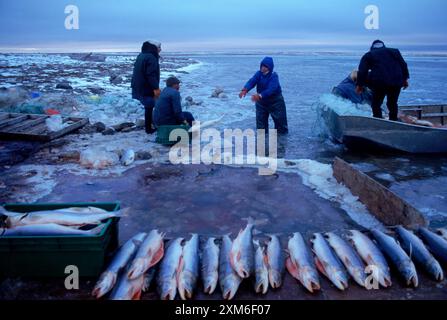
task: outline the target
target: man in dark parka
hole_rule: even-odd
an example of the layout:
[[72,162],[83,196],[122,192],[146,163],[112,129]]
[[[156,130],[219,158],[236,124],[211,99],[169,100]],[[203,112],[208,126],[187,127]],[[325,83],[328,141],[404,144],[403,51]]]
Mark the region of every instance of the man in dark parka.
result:
[[152,114],[155,104],[155,100],[159,97],[160,93],[159,85],[160,77],[159,54],[161,50],[161,43],[145,41],[142,46],[141,52],[138,56],[134,65],[133,74],[131,83],[132,91],[132,98],[139,100],[145,109],[145,127],[146,133],[150,134],[156,131],[152,122]]
[[373,116],[377,118],[382,118],[382,111],[381,106],[386,96],[387,98],[387,105],[389,112],[389,119],[393,121],[398,121],[398,100],[402,88],[406,89],[409,86],[408,81],[410,77],[408,67],[399,50],[386,47],[383,41],[377,40],[373,42],[369,52],[362,57],[359,67],[356,92],[360,95],[363,91],[364,87],[368,87],[373,91],[372,104]]

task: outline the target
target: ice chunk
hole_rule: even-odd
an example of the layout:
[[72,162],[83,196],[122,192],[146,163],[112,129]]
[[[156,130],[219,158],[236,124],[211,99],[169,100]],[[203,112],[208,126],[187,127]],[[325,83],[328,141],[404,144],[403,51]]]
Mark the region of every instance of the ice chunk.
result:
[[99,148],[91,148],[81,152],[80,157],[80,161],[81,165],[87,168],[94,169],[101,169],[118,164],[119,162],[119,158],[117,154],[113,152],[106,151],[105,149]]
[[58,131],[61,130],[67,126],[67,124],[63,123],[63,119],[62,119],[61,115],[53,115],[48,118],[47,118],[45,122],[47,127],[50,132]]

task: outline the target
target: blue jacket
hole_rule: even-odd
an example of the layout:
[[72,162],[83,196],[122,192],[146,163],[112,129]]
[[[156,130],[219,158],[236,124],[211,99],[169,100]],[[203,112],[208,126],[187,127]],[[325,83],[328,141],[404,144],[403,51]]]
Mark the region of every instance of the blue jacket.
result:
[[366,103],[370,103],[371,99],[371,94],[369,90],[367,89],[360,95],[357,94],[355,89],[357,84],[352,80],[351,76],[348,76],[347,78],[342,81],[339,85],[334,88],[334,92],[338,95],[346,99],[347,99],[356,104]]
[[399,50],[385,47],[379,48],[371,48],[371,50],[362,57],[359,68],[357,84],[362,87],[367,86],[371,88],[389,86],[401,87],[404,85],[404,81],[410,78],[408,67]]
[[173,125],[182,124],[185,120],[182,112],[181,99],[180,93],[175,89],[170,87],[166,87],[161,93],[159,98],[157,100],[153,113],[153,121],[156,126],[165,125]]
[[276,72],[273,72],[274,68],[274,63],[272,57],[265,57],[261,63],[261,68],[263,65],[268,67],[270,72],[265,76],[261,71],[257,71],[253,77],[245,84],[244,88],[248,91],[252,90],[256,85],[257,93],[263,97],[261,101],[265,102],[283,93],[280,85],[279,78]]

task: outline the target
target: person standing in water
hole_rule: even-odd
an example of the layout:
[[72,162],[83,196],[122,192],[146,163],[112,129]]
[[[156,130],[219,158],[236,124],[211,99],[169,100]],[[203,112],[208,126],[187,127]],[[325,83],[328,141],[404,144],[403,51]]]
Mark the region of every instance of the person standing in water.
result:
[[153,134],[156,130],[153,124],[152,118],[153,110],[155,106],[155,101],[160,95],[160,90],[159,86],[160,78],[159,53],[161,52],[161,43],[154,41],[147,41],[142,44],[141,52],[138,56],[134,65],[133,74],[131,83],[132,91],[132,98],[139,100],[145,109],[145,130],[147,134]]
[[278,134],[283,135],[288,133],[288,129],[286,107],[281,88],[278,75],[274,70],[274,63],[272,57],[265,57],[260,64],[260,70],[256,72],[254,76],[245,84],[239,95],[241,99],[245,97],[249,91],[253,89],[256,85],[257,94],[252,95],[251,100],[256,103],[256,125],[257,129],[263,129],[268,130],[268,124],[269,116],[271,116],[274,122]]
[[409,86],[408,81],[410,77],[407,64],[398,49],[387,48],[382,40],[376,40],[373,43],[369,52],[362,57],[359,67],[356,91],[359,95],[363,93],[365,87],[369,87],[372,91],[372,103],[371,105],[374,117],[378,118],[382,118],[382,111],[381,107],[386,96],[387,98],[387,105],[389,112],[389,119],[393,121],[398,121],[398,100],[402,88],[406,89]]

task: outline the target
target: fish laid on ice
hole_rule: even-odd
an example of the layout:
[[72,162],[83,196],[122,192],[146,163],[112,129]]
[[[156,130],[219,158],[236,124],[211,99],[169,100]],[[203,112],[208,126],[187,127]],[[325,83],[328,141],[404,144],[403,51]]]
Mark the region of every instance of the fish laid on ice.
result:
[[252,230],[254,226],[250,220],[245,229],[241,230],[238,235],[234,240],[232,246],[230,254],[230,262],[233,268],[237,273],[240,277],[244,279],[250,277],[253,271],[254,265],[254,251],[252,239]]
[[289,239],[288,246],[288,250],[289,256],[286,260],[286,265],[287,269],[292,276],[301,282],[304,287],[310,292],[312,293],[315,291],[320,290],[320,284],[318,275],[311,252],[307,246],[304,239],[300,233],[295,233],[292,238]]
[[367,276],[365,272],[365,266],[361,258],[348,242],[343,239],[334,233],[329,232],[324,235],[330,245],[346,268],[352,277],[360,286],[365,287],[366,285],[366,280]]
[[144,273],[151,267],[155,265],[162,259],[164,252],[164,241],[163,243],[164,234],[157,231],[159,230],[152,230],[140,246],[134,259],[129,269],[128,276],[130,279],[134,279],[140,276]]
[[75,212],[54,210],[30,212],[28,213],[19,213],[7,211],[2,207],[0,205],[0,214],[7,215],[6,224],[7,228],[12,228],[22,226],[44,224],[57,224],[65,226],[74,226],[97,225],[101,223],[101,221],[111,218],[123,216],[121,212],[106,212],[102,213],[80,214]]
[[123,273],[120,278],[117,285],[113,290],[109,298],[111,300],[140,300],[141,296],[141,293],[147,291],[149,288],[155,272],[155,268],[153,268],[146,273],[148,274],[143,274],[136,278],[132,280],[128,278],[126,273]]
[[122,165],[127,166],[128,166],[134,162],[135,160],[135,154],[134,150],[130,149],[126,149],[122,155],[120,160]]
[[230,261],[231,250],[233,244],[231,240],[228,235],[224,235],[222,239],[222,245],[220,250],[219,263],[219,282],[222,294],[225,300],[231,300],[235,295],[237,291],[242,280],[233,268]]
[[356,230],[351,230],[349,234],[348,233],[348,238],[353,245],[357,252],[361,257],[367,266],[370,268],[374,267],[377,272],[372,271],[372,275],[374,279],[380,283],[383,287],[390,287],[392,284],[391,280],[390,269],[386,260],[382,253],[372,240],[365,235],[361,232]]
[[220,117],[216,119],[203,122],[200,123],[200,125],[196,124],[193,124],[193,125],[189,130],[188,132],[191,133],[196,132],[200,130],[202,130],[208,127],[210,127],[222,121],[226,114],[225,114]]
[[268,271],[269,283],[273,289],[279,288],[282,284],[282,280],[285,268],[285,259],[279,238],[273,234],[267,243],[267,259]]
[[417,237],[414,233],[406,229],[399,225],[396,229],[396,233],[398,234],[400,241],[402,247],[407,253],[417,264],[425,269],[434,279],[438,281],[442,281],[444,277],[442,268],[439,263],[428,250],[421,239]]
[[258,293],[266,294],[268,290],[269,282],[269,273],[267,263],[267,257],[265,252],[265,248],[260,245],[259,241],[254,241],[255,259],[255,282],[254,284],[255,288],[255,292]]
[[440,262],[445,263],[447,264],[447,240],[425,228],[420,228],[419,231],[420,234],[425,243],[427,244],[430,250],[433,254]]
[[146,233],[139,233],[126,242],[118,251],[106,269],[101,275],[92,292],[92,295],[98,298],[102,297],[106,294],[115,286],[119,272],[124,269],[137,250],[140,245],[147,235]]
[[410,258],[400,246],[396,240],[392,237],[378,230],[374,229],[371,232],[379,246],[387,257],[394,265],[398,270],[405,280],[408,286],[412,285],[416,288],[418,285],[418,277],[415,266]]
[[203,284],[204,292],[208,294],[212,294],[215,290],[218,282],[219,254],[219,247],[216,243],[214,238],[209,238],[206,243],[203,249],[201,265],[201,273]]
[[349,277],[340,261],[337,257],[332,251],[330,247],[324,238],[321,233],[315,233],[311,239],[313,247],[313,251],[315,255],[315,262],[318,270],[328,278],[338,289],[343,290],[348,289],[348,283]]
[[103,229],[106,226],[102,224],[92,229],[88,230],[81,230],[79,229],[52,223],[47,224],[31,225],[13,227],[15,228],[1,229],[0,227],[0,236],[46,236],[69,235],[78,235],[87,236],[96,235],[100,233]]
[[157,285],[161,300],[174,300],[177,292],[177,281],[176,277],[177,271],[182,254],[182,244],[183,238],[179,238],[172,241],[171,242],[166,251],[166,253],[160,265],[160,266],[157,278]]
[[438,228],[438,233],[445,239],[447,240],[447,229],[443,228],[439,229]]
[[197,234],[193,234],[190,240],[186,241],[183,247],[182,256],[181,256],[177,273],[177,285],[179,294],[182,300],[191,299],[196,285],[199,274],[199,238]]

